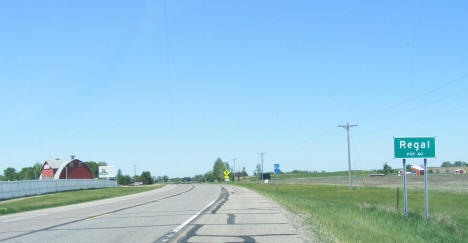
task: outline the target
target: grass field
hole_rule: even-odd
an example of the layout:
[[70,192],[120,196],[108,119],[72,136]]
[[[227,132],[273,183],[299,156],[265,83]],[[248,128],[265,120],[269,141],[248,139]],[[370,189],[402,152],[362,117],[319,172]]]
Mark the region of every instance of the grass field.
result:
[[[284,180],[312,178],[336,177],[338,177],[348,176],[348,171],[326,172],[315,172],[301,171],[297,171],[299,172],[291,173],[292,172],[282,173],[278,175],[278,180]],[[352,171],[352,176],[355,177],[362,177],[363,172],[366,176],[370,174],[377,173],[374,171]],[[250,176],[245,178],[241,178],[241,180],[256,181],[259,179],[255,176]],[[274,172],[269,172],[265,171],[265,173],[270,173],[271,179],[276,179],[276,174],[275,176]]]
[[[429,189],[434,190],[458,192],[463,192],[468,193],[468,175],[441,174],[428,174],[428,183]],[[365,181],[362,176],[357,175],[353,177],[353,185],[362,187],[367,186],[380,187],[402,188],[403,184],[403,177],[394,175],[389,176],[373,177],[365,177]],[[348,176],[313,177],[309,176],[307,177],[293,177],[279,181],[280,183],[293,184],[314,184],[337,185],[349,185]],[[424,189],[424,176],[408,175],[407,178],[408,188],[413,189]]]
[[321,240],[328,241],[353,242],[465,242],[468,237],[468,194],[464,193],[429,191],[430,215],[430,220],[426,221],[422,216],[424,212],[424,195],[422,190],[409,190],[408,195],[409,215],[406,219],[401,212],[402,200],[400,204],[400,210],[396,211],[396,190],[392,188],[366,187],[356,188],[351,191],[345,186],[290,184],[281,184],[277,193],[274,184],[241,183],[241,185],[250,188],[276,200],[297,214],[306,216],[306,223],[310,224]]
[[128,187],[121,187],[98,189],[74,191],[56,193],[24,198],[16,199],[0,202],[0,215],[15,213],[26,211],[60,206],[85,202],[102,199],[127,195],[152,190],[163,186],[161,185],[156,185],[154,186]]
[[[327,177],[344,176],[348,176],[348,171],[325,172],[315,172],[317,173],[301,171],[300,172],[294,173],[285,173],[279,174],[278,179],[280,180],[284,180],[298,178],[318,178]],[[367,176],[368,174],[377,173],[374,171],[371,172],[367,171],[357,171],[353,170],[352,172],[352,176],[362,176],[362,172],[363,173]],[[273,176],[275,176],[273,172],[271,173],[272,179],[276,177]]]

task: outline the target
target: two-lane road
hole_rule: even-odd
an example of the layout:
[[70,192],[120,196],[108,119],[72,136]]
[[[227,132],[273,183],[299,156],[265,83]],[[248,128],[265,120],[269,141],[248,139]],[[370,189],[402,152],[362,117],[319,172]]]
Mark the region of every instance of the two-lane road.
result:
[[8,215],[0,217],[0,242],[143,242],[166,242],[170,241],[191,242],[303,242],[292,223],[278,210],[277,205],[253,192],[238,187],[215,185],[168,185],[162,188],[142,193],[85,203]]

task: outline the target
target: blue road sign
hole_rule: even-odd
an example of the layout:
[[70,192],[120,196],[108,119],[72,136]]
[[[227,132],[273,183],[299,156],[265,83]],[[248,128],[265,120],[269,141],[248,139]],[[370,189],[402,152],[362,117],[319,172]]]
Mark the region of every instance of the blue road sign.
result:
[[274,169],[274,173],[277,174],[281,173],[280,172],[280,170],[278,169]]
[[277,169],[279,169],[280,164],[279,166],[279,164],[274,164],[274,168]]

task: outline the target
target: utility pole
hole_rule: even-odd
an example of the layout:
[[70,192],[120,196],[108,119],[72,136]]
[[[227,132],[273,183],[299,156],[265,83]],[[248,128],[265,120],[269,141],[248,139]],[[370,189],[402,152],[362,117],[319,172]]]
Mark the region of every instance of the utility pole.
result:
[[259,153],[259,154],[261,157],[261,176],[262,184],[264,180],[263,177],[263,157],[265,153],[263,152]]
[[136,166],[134,163],[134,185],[136,185]]
[[350,151],[350,147],[349,132],[350,128],[358,126],[357,124],[355,125],[349,125],[349,123],[346,123],[346,125],[340,125],[337,127],[341,127],[347,130],[347,137],[348,155],[348,160],[349,178],[349,186],[351,190],[352,188],[352,183],[351,166]]
[[231,159],[233,160],[233,169],[234,177],[234,181],[235,183],[236,172],[235,171],[235,167],[236,169],[235,164],[236,158]]

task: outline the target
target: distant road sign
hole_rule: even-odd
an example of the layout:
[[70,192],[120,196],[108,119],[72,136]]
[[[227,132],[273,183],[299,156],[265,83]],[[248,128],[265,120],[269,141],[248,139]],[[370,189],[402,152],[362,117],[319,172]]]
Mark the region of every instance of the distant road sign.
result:
[[405,138],[394,138],[394,158],[435,158],[435,137],[407,137]]
[[224,172],[225,177],[224,175],[224,177],[225,179],[229,179],[229,174],[230,174],[228,170],[226,169]]
[[275,174],[279,174],[280,172],[279,167],[281,166],[278,164],[274,164],[274,172]]

